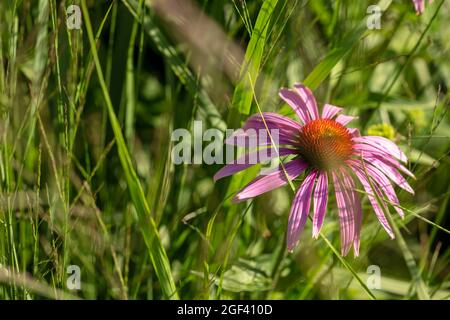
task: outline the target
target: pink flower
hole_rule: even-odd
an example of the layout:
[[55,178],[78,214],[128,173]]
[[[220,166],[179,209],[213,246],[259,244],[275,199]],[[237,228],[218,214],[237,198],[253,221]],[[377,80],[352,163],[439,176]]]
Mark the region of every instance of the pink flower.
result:
[[[360,136],[358,129],[345,127],[354,117],[341,114],[342,109],[326,103],[320,116],[316,101],[310,89],[300,84],[296,84],[293,89],[280,89],[279,96],[293,108],[301,122],[273,113],[256,114],[250,117],[239,134],[240,138],[251,130],[253,134],[261,129],[278,130],[280,146],[273,146],[271,140],[266,137],[257,143],[261,146],[269,146],[267,156],[256,159],[261,162],[277,156],[294,156],[293,159],[264,175],[260,175],[236,194],[234,201],[243,201],[257,196],[287,184],[291,180],[295,179],[305,172],[305,177],[294,197],[288,222],[287,245],[289,252],[295,248],[312,207],[313,215],[312,235],[317,239],[325,217],[329,191],[332,185],[335,193],[340,224],[341,244],[342,255],[347,255],[353,244],[355,256],[359,255],[362,209],[359,195],[356,189],[358,180],[365,191],[379,221],[390,237],[394,239],[394,234],[384,214],[384,208],[389,204],[393,205],[400,216],[404,216],[402,209],[396,206],[399,202],[393,184],[413,194],[412,189],[400,172],[415,178],[400,162],[406,163],[407,159],[405,155],[395,143],[383,137],[375,136]],[[215,180],[231,175],[251,166],[255,163],[243,163],[235,160],[218,171],[214,177]],[[236,135],[226,139],[226,144],[236,144]],[[249,158],[248,154],[239,160]],[[377,197],[382,200],[378,202]]]
[[[424,12],[425,8],[425,0],[413,0],[414,5],[416,12],[417,15],[419,15]],[[429,0],[430,5],[432,2],[432,0]]]

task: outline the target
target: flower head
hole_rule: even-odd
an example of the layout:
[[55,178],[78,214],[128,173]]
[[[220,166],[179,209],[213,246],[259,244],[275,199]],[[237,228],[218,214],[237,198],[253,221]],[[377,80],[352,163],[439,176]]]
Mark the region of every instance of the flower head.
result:
[[[412,189],[400,172],[413,177],[415,176],[400,163],[408,161],[406,156],[395,143],[383,137],[377,136],[360,136],[358,129],[346,127],[355,117],[341,114],[342,109],[326,103],[320,116],[316,101],[310,89],[300,84],[296,84],[293,89],[280,89],[279,96],[292,107],[299,119],[299,123],[279,114],[266,112],[249,117],[239,136],[253,135],[262,128],[279,133],[278,145],[274,145],[267,137],[258,140],[259,147],[266,151],[266,156],[258,157],[256,163],[280,156],[294,156],[292,159],[267,173],[256,178],[236,194],[234,201],[243,201],[280,187],[304,173],[305,177],[294,197],[288,222],[287,245],[289,251],[294,250],[312,208],[313,214],[313,237],[318,237],[325,217],[329,193],[332,189],[335,193],[340,224],[342,254],[346,255],[353,245],[356,257],[359,253],[362,212],[359,193],[355,190],[360,183],[365,191],[379,221],[390,237],[394,239],[394,234],[384,214],[387,204],[393,205],[400,216],[404,216],[402,209],[398,207],[399,203],[393,184],[413,194]],[[240,158],[244,163],[236,160],[228,164],[216,173],[215,180],[228,176],[248,168],[255,163],[244,162],[250,158],[248,154]],[[225,141],[229,144],[237,144],[235,135]]]
[[[419,15],[424,12],[425,8],[425,0],[413,0],[413,2],[416,12],[417,15]],[[432,0],[429,0],[430,5],[432,2]]]

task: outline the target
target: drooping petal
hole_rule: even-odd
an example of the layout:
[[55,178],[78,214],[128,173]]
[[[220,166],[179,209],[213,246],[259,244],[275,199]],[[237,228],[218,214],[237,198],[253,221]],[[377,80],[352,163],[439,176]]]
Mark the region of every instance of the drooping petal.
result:
[[285,116],[280,115],[276,113],[270,112],[264,112],[251,115],[246,122],[243,127],[244,130],[253,129],[266,129],[264,122],[264,120],[269,129],[276,128],[281,128],[292,131],[299,130],[302,126],[297,122]]
[[328,197],[328,177],[326,171],[322,171],[319,175],[315,189],[314,194],[314,205],[313,228],[313,237],[318,238],[319,233],[323,224],[326,212]]
[[285,172],[281,165],[276,169],[269,173],[268,174],[259,176],[252,181],[246,186],[238,192],[233,200],[234,202],[238,202],[246,200],[257,196],[274,189],[282,186],[288,183],[286,176],[286,172],[289,179],[290,180],[294,179],[300,175],[309,165],[303,160],[298,158],[293,160],[292,160],[284,165]]
[[[368,174],[373,178],[373,183],[376,183],[378,185],[379,189],[383,191],[387,198],[393,205],[395,209],[402,218],[404,217],[404,213],[402,209],[398,207],[399,201],[395,192],[395,191],[387,177],[377,168],[370,163],[366,161],[364,165],[366,169]],[[363,172],[364,168],[359,164],[356,164]]]
[[[397,185],[408,192],[412,194],[414,194],[414,190],[412,188],[405,179],[396,169],[396,168],[391,165],[385,163],[385,162],[374,156],[367,156],[367,155],[363,157],[365,161],[374,165],[385,175]],[[405,170],[407,170],[406,167]]]
[[343,110],[342,108],[329,104],[325,104],[323,108],[322,115],[322,119],[331,119],[336,115]]
[[311,90],[305,86],[301,84],[298,83],[294,85],[294,88],[301,98],[309,113],[311,119],[314,120],[319,119],[319,114],[317,104],[314,96]]
[[346,115],[341,114],[341,115],[338,116],[335,121],[345,126],[346,125],[353,120],[357,118],[357,117]]
[[350,186],[350,195],[352,198],[352,207],[354,216],[355,224],[355,232],[353,244],[354,250],[354,256],[357,257],[359,256],[360,240],[360,236],[362,221],[362,207],[361,203],[360,198],[356,189],[356,185],[354,180],[352,176],[345,168],[341,168],[341,170],[344,182],[346,185]]
[[[361,235],[362,215],[362,209],[358,209],[356,212],[355,219],[355,235],[353,244],[354,252],[354,256],[357,257],[359,256],[360,252],[360,245],[361,241],[360,239]],[[358,205],[361,207],[361,204]]]
[[353,244],[355,235],[355,217],[353,211],[353,207],[354,205],[352,200],[353,198],[350,194],[351,185],[349,185],[344,181],[343,177],[336,172],[333,172],[333,179],[336,196],[336,200],[338,208],[340,226],[341,244],[341,255],[346,256]]
[[379,136],[363,136],[361,137],[353,138],[353,141],[370,145],[385,152],[385,153],[393,155],[396,158],[406,163],[407,159],[406,155],[403,152],[395,143],[383,137]]
[[284,156],[292,154],[296,154],[298,151],[293,149],[285,148],[278,148],[278,151],[274,148],[267,148],[269,149],[260,150],[245,154],[234,160],[223,167],[214,175],[213,179],[216,181],[220,179],[231,175],[244,170],[258,163],[262,163],[274,158],[278,156]]
[[279,92],[279,96],[294,110],[301,121],[304,125],[305,124],[312,120],[311,119],[308,111],[303,101],[297,92],[290,90],[291,89],[282,88]]
[[[301,127],[300,124],[289,118],[276,114],[277,113],[263,112],[265,113],[252,115],[246,122],[244,126],[241,130],[237,130],[234,134],[225,140],[225,144],[236,145],[243,147],[254,147],[257,145],[261,146],[266,145],[272,145],[272,139],[277,140],[279,144],[292,144],[296,142],[296,138]],[[270,132],[266,132],[268,128]]]
[[377,155],[381,157],[392,157],[393,155],[388,153],[385,151],[377,147],[368,144],[360,143],[354,143],[353,146],[352,146],[356,156],[360,157],[362,154],[363,158],[366,154],[373,154]]
[[397,169],[414,179],[415,179],[415,175],[411,172],[404,166],[393,157],[391,156],[381,156],[378,154],[374,154],[369,152],[365,152],[364,157],[367,158],[371,159],[375,159],[382,162],[387,166],[394,168],[392,169]]
[[288,251],[292,252],[296,245],[299,239],[301,233],[303,229],[310,211],[311,195],[314,184],[315,179],[317,175],[317,171],[313,170],[306,178],[301,185],[294,198],[289,218],[288,226],[287,239],[287,243]]
[[361,136],[359,129],[355,128],[348,128],[348,130],[350,134],[352,137],[352,138]]
[[[383,210],[380,205],[375,198],[375,193],[378,197],[382,197],[380,193],[377,189],[373,190],[364,171],[362,171],[356,166],[351,166],[363,186],[367,194],[369,200],[373,208],[378,219],[383,227],[391,238],[394,239],[395,237],[393,232],[384,214]],[[377,187],[374,185],[375,189]]]
[[425,0],[413,0],[414,5],[415,9],[417,15],[421,14],[425,9]]
[[361,203],[360,198],[356,190],[356,186],[354,180],[350,174],[346,170],[342,169],[343,173],[344,182],[351,187],[351,193],[353,204],[353,210],[355,222],[355,232],[353,244],[354,250],[354,256],[357,257],[359,256],[360,242],[360,236],[362,221],[362,207]]

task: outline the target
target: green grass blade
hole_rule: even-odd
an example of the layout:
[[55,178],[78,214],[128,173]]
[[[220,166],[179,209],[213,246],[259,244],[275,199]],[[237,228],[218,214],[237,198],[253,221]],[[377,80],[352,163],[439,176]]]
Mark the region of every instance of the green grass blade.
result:
[[401,250],[405,260],[407,266],[411,274],[413,282],[415,285],[419,299],[424,300],[429,300],[430,298],[427,287],[425,283],[422,278],[420,269],[418,267],[413,255],[409,249],[404,238],[399,229],[397,225],[389,212],[386,212],[386,215],[392,227],[396,237],[397,242]]
[[[248,115],[250,112],[254,94],[253,89],[258,77],[265,47],[269,23],[275,8],[277,1],[273,0],[266,0],[263,4],[259,12],[245,55],[244,61],[241,67],[240,74],[240,81],[234,90],[232,102],[232,108],[228,120],[228,125],[239,125],[241,115]],[[243,174],[235,175],[231,178],[226,195],[230,195],[241,188],[248,177],[252,175],[252,171],[250,170]],[[236,205],[229,207],[229,217],[235,216],[236,211]],[[229,206],[229,200],[224,206]]]
[[253,96],[253,92],[250,80],[251,78],[255,82],[257,81],[266,42],[269,23],[278,0],[266,0],[263,4],[259,12],[245,55],[244,61],[241,67],[240,76],[240,80],[235,89],[233,96],[232,105],[235,110],[242,114],[247,115],[250,113]]
[[153,219],[150,215],[150,210],[141,185],[133,165],[117,118],[107,89],[96,47],[92,28],[86,3],[86,0],[82,0],[82,8],[85,19],[85,24],[99,80],[104,97],[111,125],[115,136],[118,149],[119,158],[125,174],[128,188],[138,216],[141,231],[148,249],[154,268],[165,296],[172,299],[178,299],[178,293],[171,272],[169,260],[163,246],[155,223]]
[[318,234],[320,235],[320,237],[324,240],[327,245],[331,250],[334,254],[344,266],[354,277],[359,283],[363,289],[369,296],[371,299],[376,300],[375,296],[373,294],[367,286],[358,275],[356,272],[345,259],[338,251],[322,232]]

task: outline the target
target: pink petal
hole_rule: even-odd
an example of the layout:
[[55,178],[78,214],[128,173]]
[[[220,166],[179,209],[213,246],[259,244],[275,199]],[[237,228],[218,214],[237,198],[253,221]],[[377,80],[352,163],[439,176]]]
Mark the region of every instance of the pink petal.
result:
[[342,115],[342,114],[338,116],[335,121],[345,126],[346,125],[353,120],[357,118],[357,117],[346,115]]
[[246,186],[238,192],[233,200],[234,202],[238,202],[243,201],[247,199],[252,198],[269,191],[282,186],[288,183],[286,176],[287,173],[289,180],[292,180],[299,176],[308,166],[306,162],[301,159],[295,159],[284,165],[286,172],[286,174],[281,166],[272,172],[266,175],[259,176],[252,181]]
[[303,182],[296,194],[294,198],[290,213],[288,225],[287,242],[288,251],[292,252],[296,245],[306,222],[306,220],[309,214],[311,198],[311,195],[314,184],[315,179],[317,175],[317,171],[313,170],[307,177]]
[[301,129],[302,126],[297,122],[287,117],[271,112],[264,112],[255,114],[248,118],[246,122],[243,127],[244,131],[250,129],[266,129],[264,121],[269,129],[276,128],[281,128],[293,131]]
[[294,110],[299,118],[303,124],[305,124],[311,120],[310,116],[307,109],[306,108],[303,101],[297,92],[293,91],[289,89],[282,88],[279,92],[279,96]]
[[421,14],[425,9],[425,1],[423,0],[413,0],[413,1],[417,15]]
[[367,155],[363,157],[365,161],[370,163],[374,165],[386,176],[396,184],[403,189],[412,194],[414,194],[414,191],[405,179],[396,169],[396,168],[391,165],[385,163],[385,162],[374,156],[367,156]]
[[319,119],[319,114],[316,101],[314,96],[311,90],[305,86],[301,84],[297,83],[294,87],[296,91],[300,96],[309,113],[312,120]]
[[356,187],[355,183],[353,179],[347,172],[343,170],[344,171],[343,175],[345,183],[351,187],[351,193],[353,204],[354,211],[355,227],[355,232],[353,244],[354,250],[354,256],[357,257],[359,256],[360,240],[360,236],[362,221],[362,207],[360,199],[358,194],[356,191]]
[[[389,201],[394,204],[395,209],[402,218],[404,217],[404,213],[402,209],[398,207],[399,201],[395,192],[391,184],[385,175],[379,170],[371,164],[366,161],[365,164],[366,169],[369,175],[371,175],[373,179],[373,182],[377,184],[379,188],[383,191]],[[362,171],[364,170],[363,167],[357,164]]]
[[[360,157],[361,153],[364,158],[366,154],[373,154],[377,155],[381,157],[392,157],[393,155],[375,146],[367,144],[360,143],[356,143],[352,146],[356,156]],[[356,138],[352,138],[355,143],[355,139],[358,139]]]
[[325,104],[323,108],[322,115],[322,119],[331,119],[336,115],[343,110],[342,108],[334,106],[335,105]]
[[382,162],[386,165],[399,170],[401,171],[412,178],[415,179],[415,178],[414,174],[401,164],[394,158],[390,156],[381,156],[378,154],[371,153],[367,151],[364,155],[365,158],[376,159]]
[[390,154],[401,161],[406,163],[407,159],[406,155],[402,151],[397,145],[388,139],[378,136],[364,136],[362,137],[353,138],[353,142],[354,141],[358,143],[364,143],[372,146],[385,152],[385,153]]
[[[394,234],[386,218],[382,209],[375,198],[375,194],[366,176],[364,171],[361,171],[357,166],[352,166],[356,175],[357,175],[367,194],[368,198],[374,209],[376,215],[381,224],[391,238],[395,238]],[[376,194],[381,197],[379,190],[375,190]]]
[[315,189],[314,194],[314,205],[313,228],[313,237],[318,238],[319,233],[323,224],[324,218],[325,217],[328,198],[328,177],[326,171],[322,171],[319,175]]
[[257,142],[259,146],[266,145],[271,145],[272,143],[270,136],[267,132],[267,128],[271,131],[269,131],[273,139],[278,134],[279,144],[292,144],[296,142],[296,138],[301,127],[300,124],[289,118],[276,114],[277,113],[263,112],[265,113],[252,115],[246,122],[243,128],[239,130],[236,130],[234,134],[225,140],[226,144],[242,146],[243,147],[254,147],[257,145],[251,145],[253,141]]
[[348,130],[350,134],[353,137],[351,138],[356,137],[362,136],[361,135],[359,129],[355,128],[348,128]]
[[341,255],[346,256],[353,244],[355,236],[355,219],[353,211],[354,211],[354,204],[352,200],[353,198],[350,194],[351,185],[349,185],[344,181],[342,177],[335,172],[333,172],[333,179],[335,190],[339,216],[340,225],[341,245]]
[[229,163],[220,169],[214,176],[214,182],[220,179],[231,175],[244,170],[258,163],[262,163],[274,158],[278,156],[283,156],[297,153],[297,151],[292,149],[284,148],[279,148],[278,152],[273,148],[267,148],[269,149],[260,150],[256,151],[243,155],[237,159]]
[[[375,154],[382,157],[386,157],[391,156],[391,155],[380,149],[376,147],[366,144],[359,143],[355,143],[352,147],[358,157],[362,154],[363,158],[364,157],[368,154]],[[355,139],[352,140],[355,141]]]

